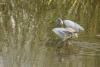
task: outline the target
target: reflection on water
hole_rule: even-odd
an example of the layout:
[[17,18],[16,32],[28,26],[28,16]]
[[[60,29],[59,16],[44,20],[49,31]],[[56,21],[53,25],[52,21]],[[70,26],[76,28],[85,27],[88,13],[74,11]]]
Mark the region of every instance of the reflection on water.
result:
[[10,49],[9,51],[5,53],[5,50],[4,53],[1,53],[0,66],[1,67],[35,67],[33,66],[38,67],[93,67],[98,66],[96,67],[100,66],[99,61],[100,63],[100,47],[99,43],[95,43],[83,42],[73,41],[73,43],[72,44],[68,46],[64,45],[63,45],[62,41],[60,44],[57,44],[56,42],[55,46],[53,40],[51,45],[51,42],[48,43],[43,46],[44,45],[40,46],[33,46],[36,48],[32,49],[25,49],[25,47],[27,48],[27,46],[24,47],[24,48],[18,49],[18,50],[14,48],[15,49]]
[[[54,52],[49,55],[53,56],[52,59],[50,58],[47,60],[51,59],[52,61],[51,60],[51,65],[47,67],[94,67],[98,65],[96,64],[100,61],[98,60],[99,58],[97,60],[97,55],[99,57],[100,56],[100,52],[99,48],[100,48],[99,44],[93,43],[79,42],[73,42],[76,44],[70,45],[68,47],[56,48],[54,49],[56,50],[52,51]],[[54,66],[51,66],[52,65]]]

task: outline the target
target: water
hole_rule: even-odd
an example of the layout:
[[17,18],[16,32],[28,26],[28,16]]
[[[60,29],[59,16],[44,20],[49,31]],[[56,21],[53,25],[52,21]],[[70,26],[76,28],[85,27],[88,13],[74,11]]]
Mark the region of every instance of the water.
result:
[[[29,1],[21,0],[15,0],[17,1],[12,0],[6,1],[8,0],[1,0],[0,3],[0,67],[100,67],[100,28],[99,24],[100,26],[99,20],[100,22],[100,12],[99,14],[100,6],[99,1],[89,0],[91,1],[83,0],[85,1],[73,0],[28,0]],[[83,32],[79,34],[79,38],[73,40],[71,45],[67,46],[52,32],[52,29],[56,27],[55,20],[60,17],[63,19],[70,19],[76,22],[81,25],[85,28],[85,32]]]

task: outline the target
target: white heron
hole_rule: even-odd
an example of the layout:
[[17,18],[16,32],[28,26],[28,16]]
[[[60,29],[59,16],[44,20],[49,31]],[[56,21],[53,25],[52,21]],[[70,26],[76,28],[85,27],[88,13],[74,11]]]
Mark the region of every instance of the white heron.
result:
[[84,31],[84,28],[78,24],[70,20],[63,20],[60,18],[59,18],[56,20],[57,24],[64,25],[67,27],[63,28],[54,28],[52,31],[57,35],[64,41],[70,42],[69,41],[69,39],[74,38],[78,38],[78,34],[80,31]]
[[77,33],[74,29],[70,28],[54,28],[52,31],[57,35],[64,41],[67,40],[71,38],[78,38],[78,34]]
[[56,20],[57,24],[64,25],[67,27],[74,28],[72,29],[76,30],[76,32],[84,31],[84,28],[78,24],[73,21],[69,20],[63,20],[60,18],[59,18]]

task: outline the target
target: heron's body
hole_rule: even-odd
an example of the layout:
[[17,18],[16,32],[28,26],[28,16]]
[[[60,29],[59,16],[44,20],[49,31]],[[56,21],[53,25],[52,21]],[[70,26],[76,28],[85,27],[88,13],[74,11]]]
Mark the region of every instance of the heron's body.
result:
[[72,29],[76,30],[76,32],[84,31],[84,28],[78,24],[73,21],[69,20],[63,20],[64,25],[67,27],[74,28]]
[[77,34],[74,29],[70,28],[54,28],[52,31],[57,35],[64,40],[67,39],[75,37],[78,37]]
[[68,41],[69,43],[69,39],[72,38],[77,38],[78,36],[78,32],[83,31],[84,31],[84,28],[78,24],[73,21],[69,20],[63,20],[59,18],[56,20],[58,26],[58,24],[61,25],[65,25],[67,27],[63,28],[55,28],[52,30],[57,36],[58,34],[58,38],[59,36],[62,40],[63,38],[63,41]]
[[76,30],[76,32],[84,31],[84,28],[75,22],[70,20],[63,20],[60,18],[59,18],[56,20],[57,24],[64,25],[67,27],[72,28],[75,30]]

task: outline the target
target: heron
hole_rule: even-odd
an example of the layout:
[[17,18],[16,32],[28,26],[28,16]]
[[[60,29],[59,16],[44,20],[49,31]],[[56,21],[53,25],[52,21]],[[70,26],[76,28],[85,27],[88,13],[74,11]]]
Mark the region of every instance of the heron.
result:
[[67,41],[68,44],[69,42],[69,40],[74,38],[78,38],[78,33],[85,30],[84,29],[84,28],[78,24],[73,21],[69,20],[63,20],[60,18],[59,18],[56,20],[57,24],[64,25],[67,27],[63,28],[55,28],[51,30],[56,34],[56,35],[62,39],[62,41]]
[[60,18],[59,17],[56,21],[57,24],[61,25],[65,25],[67,27],[73,28],[73,29],[77,31],[75,32],[79,32],[84,31],[84,28],[75,22],[70,20],[63,20]]
[[70,28],[55,28],[52,30],[56,35],[60,36],[58,37],[61,38],[64,42],[67,38],[67,40],[71,38],[78,38],[78,34],[77,33],[74,29]]

